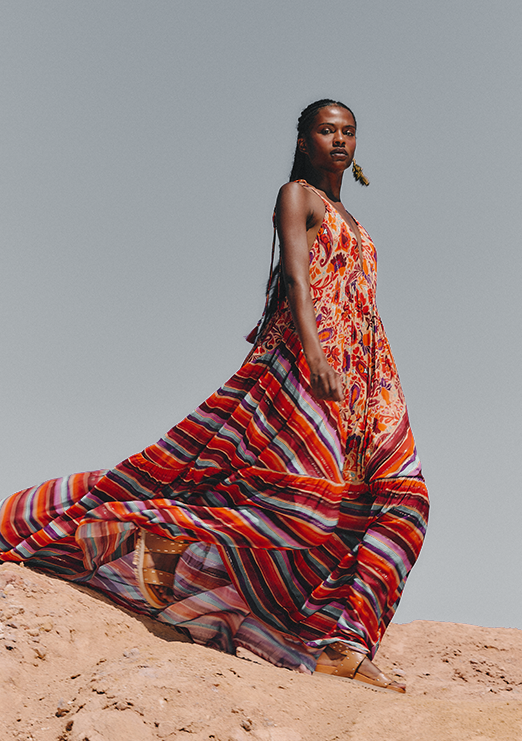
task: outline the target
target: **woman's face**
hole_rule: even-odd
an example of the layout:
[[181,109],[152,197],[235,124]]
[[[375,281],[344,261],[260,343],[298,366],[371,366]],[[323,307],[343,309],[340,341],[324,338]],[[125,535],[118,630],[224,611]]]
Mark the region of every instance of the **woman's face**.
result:
[[307,135],[298,140],[300,150],[308,156],[312,167],[316,170],[325,170],[331,172],[344,172],[352,163],[356,146],[356,131],[354,117],[349,111],[341,107],[329,106],[319,110]]

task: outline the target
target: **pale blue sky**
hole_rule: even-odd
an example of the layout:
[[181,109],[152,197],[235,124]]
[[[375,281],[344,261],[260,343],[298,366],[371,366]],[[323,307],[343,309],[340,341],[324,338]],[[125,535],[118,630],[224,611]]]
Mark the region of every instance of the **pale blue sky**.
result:
[[152,443],[235,372],[249,349],[243,338],[259,318],[268,269],[273,203],[291,165],[297,115],[312,100],[325,96],[342,99],[355,110],[359,125],[357,158],[372,182],[367,190],[346,181],[342,200],[373,236],[379,255],[379,306],[399,369],[433,504],[429,535],[398,612],[399,623],[419,618],[522,628],[520,533],[522,510],[518,469],[520,434],[522,166],[521,42],[522,6],[518,0],[416,2],[412,0],[314,1],[175,0],[6,0],[0,5],[1,123],[0,237],[3,251],[1,283],[1,498],[16,490],[69,472],[107,467]]

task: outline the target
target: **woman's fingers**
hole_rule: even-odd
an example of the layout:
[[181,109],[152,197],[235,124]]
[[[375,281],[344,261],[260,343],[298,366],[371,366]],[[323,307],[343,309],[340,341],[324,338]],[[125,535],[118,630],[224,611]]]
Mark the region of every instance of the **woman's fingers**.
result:
[[320,399],[338,401],[342,401],[344,395],[341,378],[333,369],[330,368],[324,372],[312,376],[311,379],[312,390],[316,398]]
[[336,372],[335,377],[335,383],[332,389],[331,396],[332,400],[338,401],[342,401],[344,397],[344,391],[342,383],[340,376]]

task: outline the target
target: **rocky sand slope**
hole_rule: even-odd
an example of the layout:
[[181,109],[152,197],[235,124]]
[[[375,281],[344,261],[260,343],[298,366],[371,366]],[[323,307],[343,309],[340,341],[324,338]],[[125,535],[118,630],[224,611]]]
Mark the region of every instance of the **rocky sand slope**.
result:
[[471,741],[522,741],[522,631],[423,621],[391,626],[375,661],[385,672],[405,678],[409,687],[406,695],[378,692],[355,683],[321,676],[307,676],[274,667],[245,651],[236,657],[191,644],[174,630],[121,609],[96,593],[15,565],[0,565],[0,741],[190,741]]

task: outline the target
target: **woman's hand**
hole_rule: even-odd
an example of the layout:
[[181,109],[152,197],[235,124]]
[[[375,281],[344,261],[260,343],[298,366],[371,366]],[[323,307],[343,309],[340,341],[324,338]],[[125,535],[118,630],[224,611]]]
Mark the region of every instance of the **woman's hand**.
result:
[[307,361],[309,366],[312,391],[313,394],[318,400],[343,401],[344,393],[341,376],[331,367],[324,356],[314,361]]

